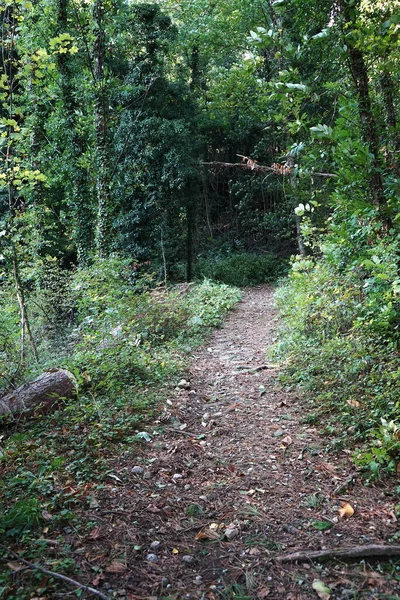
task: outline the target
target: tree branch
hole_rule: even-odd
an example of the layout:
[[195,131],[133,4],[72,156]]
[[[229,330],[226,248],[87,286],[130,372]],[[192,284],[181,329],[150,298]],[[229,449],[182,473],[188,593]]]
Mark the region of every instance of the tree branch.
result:
[[346,548],[341,548],[313,551],[299,551],[294,553],[278,556],[274,560],[278,562],[287,562],[310,561],[317,559],[328,558],[337,558],[344,559],[372,557],[400,556],[400,545],[379,545],[369,544],[371,545],[357,546]]
[[[201,165],[219,168],[238,168],[260,172],[269,172],[273,173],[277,175],[286,175],[292,172],[292,169],[290,169],[284,165],[276,164],[272,166],[262,165],[259,164],[254,161],[248,162],[233,163],[216,161],[210,162],[202,162]],[[309,175],[314,176],[326,178],[335,178],[338,176],[336,174],[328,173],[314,172],[310,172]]]
[[0,544],[0,548],[4,550],[5,552],[14,556],[17,560],[27,566],[14,572],[16,574],[29,569],[38,571],[55,579],[58,579],[63,581],[86,592],[89,592],[97,596],[103,600],[110,600],[110,597],[104,594],[100,591],[94,588],[90,587],[64,575],[58,573],[53,571],[50,571],[35,563],[31,563],[22,558],[20,555],[14,552],[8,548]]

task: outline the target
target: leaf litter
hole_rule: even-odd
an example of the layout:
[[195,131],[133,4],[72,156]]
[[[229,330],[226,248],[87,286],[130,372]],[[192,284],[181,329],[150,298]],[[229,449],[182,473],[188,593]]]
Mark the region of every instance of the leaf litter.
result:
[[[332,440],[322,431],[303,422],[308,404],[293,391],[283,390],[279,383],[279,365],[268,363],[267,353],[276,338],[277,318],[273,305],[273,289],[269,286],[246,289],[243,300],[224,325],[192,358],[191,368],[184,378],[171,381],[170,394],[158,417],[136,436],[146,443],[134,446],[109,465],[113,476],[78,515],[89,523],[86,537],[65,534],[65,543],[70,544],[81,573],[110,596],[125,600],[153,598],[223,600],[237,597],[279,599],[375,598],[400,592],[399,579],[394,570],[385,570],[371,560],[348,563],[320,563],[282,564],[273,560],[281,553],[378,543],[389,543],[398,536],[395,508],[396,499],[384,484],[365,488],[346,451],[326,454],[325,449]],[[341,485],[346,496],[336,497]]]

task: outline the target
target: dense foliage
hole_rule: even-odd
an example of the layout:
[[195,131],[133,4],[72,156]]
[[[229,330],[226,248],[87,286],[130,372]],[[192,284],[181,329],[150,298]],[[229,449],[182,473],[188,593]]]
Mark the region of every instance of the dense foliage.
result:
[[[55,413],[25,422],[2,421],[0,536],[8,543],[31,544],[30,557],[35,560],[44,548],[37,527],[59,532],[76,525],[76,506],[95,506],[97,492],[110,472],[108,458],[147,441],[144,420],[151,416],[154,402],[179,380],[188,353],[240,298],[237,286],[254,285],[287,275],[289,256],[297,254],[276,299],[285,323],[275,353],[285,366],[285,384],[305,390],[313,405],[307,421],[322,423],[334,448],[351,447],[354,459],[373,479],[400,472],[400,374],[399,357],[400,277],[400,134],[400,19],[397,0],[263,0],[245,3],[238,0],[159,0],[151,4],[130,0],[3,0],[0,6],[0,395],[48,367],[62,366],[74,371],[80,386],[79,398],[64,403]],[[67,574],[75,569],[69,547],[59,549],[57,568]],[[11,598],[32,597],[15,583]],[[7,593],[8,575],[0,574],[0,595]]]
[[[2,388],[10,388],[29,374],[51,364],[72,364],[82,373],[91,371],[107,392],[139,383],[153,361],[146,345],[158,338],[170,342],[188,311],[177,293],[174,308],[164,314],[157,283],[205,277],[236,285],[256,284],[285,274],[284,260],[298,251],[288,282],[280,293],[288,324],[279,352],[289,358],[291,376],[316,392],[318,406],[338,409],[344,425],[360,447],[357,459],[379,474],[383,465],[393,472],[398,462],[398,408],[399,230],[399,17],[395,0],[281,0],[245,3],[233,0],[142,3],[125,0],[39,0],[7,0],[0,6],[2,57],[0,67],[0,278],[0,372]],[[133,361],[123,334],[138,341]],[[369,455],[362,446],[368,438],[379,440]],[[131,321],[120,329],[125,310]],[[332,365],[330,376],[325,378],[326,364]]]

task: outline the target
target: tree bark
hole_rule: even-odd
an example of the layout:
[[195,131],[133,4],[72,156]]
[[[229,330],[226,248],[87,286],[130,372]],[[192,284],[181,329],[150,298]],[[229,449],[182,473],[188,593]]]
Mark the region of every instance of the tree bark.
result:
[[382,92],[385,110],[385,117],[388,130],[389,147],[386,154],[386,164],[389,169],[393,169],[397,176],[400,176],[400,165],[398,156],[400,151],[400,137],[397,131],[397,118],[394,100],[395,92],[395,85],[391,74],[387,72],[383,72],[380,77],[380,84]]
[[277,562],[300,562],[316,560],[326,558],[324,559],[337,558],[343,560],[348,559],[370,557],[375,557],[400,556],[400,545],[378,545],[372,544],[370,545],[358,546],[346,548],[340,548],[315,551],[300,551],[289,554],[279,556],[274,559]]
[[107,115],[107,101],[105,91],[104,64],[105,42],[105,35],[103,26],[104,8],[104,4],[103,0],[96,0],[93,9],[93,15],[95,24],[94,31],[95,40],[94,45],[94,72],[96,85],[94,114],[96,139],[97,165],[97,182],[96,180],[98,209],[97,216],[97,253],[100,259],[109,255],[111,222],[110,205],[111,207],[108,173],[107,138],[108,136]]
[[61,369],[53,369],[45,372],[35,380],[24,384],[15,390],[0,397],[0,415],[18,415],[22,414],[27,415],[38,414],[49,411],[59,404],[60,400],[71,397],[77,392],[77,383],[73,374],[67,370]]
[[[74,220],[74,235],[79,265],[84,265],[88,263],[93,240],[93,222],[92,205],[90,201],[89,187],[87,170],[79,165],[79,159],[84,155],[86,148],[86,142],[84,136],[77,131],[77,112],[79,107],[74,93],[71,57],[69,53],[57,53],[57,61],[61,94],[65,115],[65,119],[71,142],[73,158],[74,178],[70,183],[71,187],[71,201]],[[58,34],[67,33],[69,29],[68,16],[69,0],[58,0],[57,25]]]
[[[347,34],[345,38],[348,53],[350,74],[351,73],[358,97],[358,108],[362,140],[367,146],[372,157],[371,162],[369,178],[369,185],[373,203],[380,212],[386,203],[382,174],[382,161],[379,151],[379,138],[378,131],[372,108],[368,72],[363,53],[357,46],[353,44],[350,35],[356,26],[355,23],[357,11],[355,9],[354,3],[350,5],[346,0],[339,0],[340,9],[347,27]],[[356,6],[360,3],[356,1]]]
[[385,200],[383,182],[381,172],[382,168],[382,164],[379,152],[379,140],[377,130],[370,99],[368,75],[363,53],[357,48],[348,43],[348,47],[351,71],[358,95],[358,106],[361,129],[363,141],[367,144],[372,157],[371,161],[370,186],[371,193],[374,205],[380,210],[385,204]]

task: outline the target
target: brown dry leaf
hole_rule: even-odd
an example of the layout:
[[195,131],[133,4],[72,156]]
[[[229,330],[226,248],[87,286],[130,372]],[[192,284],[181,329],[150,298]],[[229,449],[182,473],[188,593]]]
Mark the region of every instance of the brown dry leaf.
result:
[[374,587],[383,588],[385,585],[386,581],[385,577],[381,574],[377,572],[371,571],[366,571],[362,574],[367,577],[367,584]]
[[126,564],[120,561],[116,560],[114,560],[105,568],[106,572],[113,573],[121,573],[125,572],[127,568]]
[[268,596],[270,592],[269,588],[265,587],[264,587],[258,591],[257,594],[257,599],[262,600],[264,600]]
[[344,502],[343,504],[342,502],[342,507],[338,509],[339,515],[341,519],[348,518],[352,517],[354,514],[354,509],[348,502]]
[[92,581],[92,584],[96,586],[100,583],[100,581],[104,579],[104,575],[101,573],[100,573],[96,575]]
[[326,471],[328,473],[332,476],[338,478],[336,471],[336,468],[332,465],[326,462],[321,462],[319,466],[317,468],[320,470]]
[[90,532],[89,536],[90,538],[95,540],[99,538],[101,535],[101,531],[100,527],[96,527]]
[[348,405],[354,408],[359,408],[363,405],[360,402],[354,399],[348,399],[346,402]]
[[146,510],[154,514],[160,513],[162,511],[159,508],[154,505],[149,505]]
[[292,438],[288,435],[281,440],[282,447],[287,447],[291,445],[292,443]]
[[41,514],[44,520],[49,521],[53,518],[51,514],[48,511],[44,510],[43,510]]
[[12,571],[16,572],[24,568],[24,565],[22,563],[14,562],[8,562],[7,565]]
[[209,529],[206,531],[202,530],[198,532],[194,539],[197,540],[201,540],[218,539],[219,537],[218,533],[218,529],[220,529],[220,525],[214,523],[209,526]]

